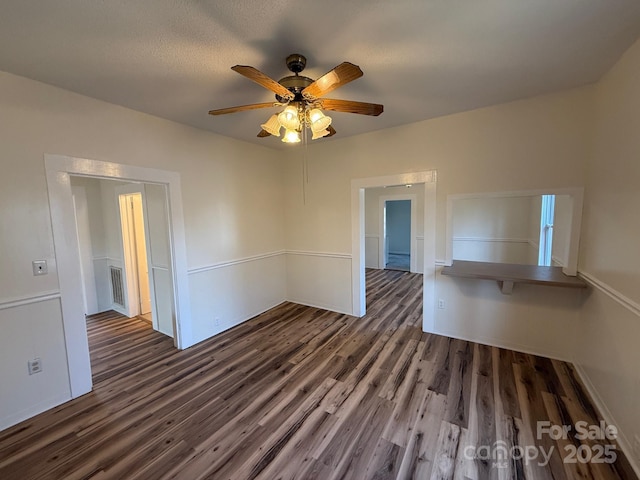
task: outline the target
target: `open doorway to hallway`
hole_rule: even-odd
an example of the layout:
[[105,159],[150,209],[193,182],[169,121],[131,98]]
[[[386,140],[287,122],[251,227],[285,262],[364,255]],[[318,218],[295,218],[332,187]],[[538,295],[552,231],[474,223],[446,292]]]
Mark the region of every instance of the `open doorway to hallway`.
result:
[[410,271],[411,259],[411,214],[412,204],[411,200],[385,200],[383,211],[383,235],[384,245],[383,250],[384,260],[383,265],[385,269],[406,271]]
[[[412,234],[411,269],[417,273],[423,273],[423,331],[431,333],[434,329],[435,261],[436,171],[427,171],[357,179],[351,180],[352,255],[352,295],[353,315],[360,317],[364,316],[367,310],[365,280],[365,269],[370,262],[375,262],[375,249],[370,248],[373,242],[379,249],[380,241],[380,230],[375,234],[370,231],[372,217],[378,216],[371,213],[372,209],[367,208],[367,203],[371,203],[373,195],[366,194],[374,189],[396,188],[412,188],[417,185],[422,185],[422,198],[415,200],[415,224],[420,221],[421,227],[412,232],[422,231],[421,235]],[[380,257],[375,268],[380,268]],[[419,207],[421,212],[416,212]]]
[[424,241],[424,223],[423,218],[424,184],[365,188],[365,267],[373,269],[387,269],[398,270],[416,273],[422,273],[422,252]]
[[170,245],[168,219],[166,207],[167,199],[164,186],[85,177],[72,176],[70,180],[74,200],[85,310],[85,315],[115,311],[129,318],[144,319],[151,328],[174,339],[174,326],[173,287],[171,279]]

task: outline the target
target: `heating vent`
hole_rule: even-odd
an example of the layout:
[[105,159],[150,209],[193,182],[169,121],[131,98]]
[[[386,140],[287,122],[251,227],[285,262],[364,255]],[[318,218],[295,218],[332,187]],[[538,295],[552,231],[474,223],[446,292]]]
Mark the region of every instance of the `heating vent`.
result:
[[110,266],[110,272],[112,295],[113,303],[121,306],[125,308],[124,297],[123,272],[121,267]]

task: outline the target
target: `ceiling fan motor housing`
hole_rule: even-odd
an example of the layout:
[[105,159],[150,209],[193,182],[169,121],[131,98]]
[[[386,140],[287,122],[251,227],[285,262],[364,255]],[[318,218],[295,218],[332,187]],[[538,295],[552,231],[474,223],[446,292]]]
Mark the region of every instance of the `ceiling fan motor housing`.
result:
[[297,74],[303,71],[306,66],[306,57],[300,54],[290,54],[286,59],[286,64],[289,70]]
[[[302,96],[301,92],[308,86],[315,81],[307,77],[298,75],[297,74],[282,78],[278,82],[286,88],[295,95],[294,101],[302,101]],[[286,99],[276,94],[276,99],[281,103],[286,103]]]

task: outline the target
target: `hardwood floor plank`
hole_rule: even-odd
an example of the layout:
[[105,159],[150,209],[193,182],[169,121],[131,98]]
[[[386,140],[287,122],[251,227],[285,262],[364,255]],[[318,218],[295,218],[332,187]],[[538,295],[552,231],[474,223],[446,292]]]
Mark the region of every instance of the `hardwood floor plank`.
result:
[[498,347],[497,352],[499,360],[496,366],[498,372],[495,378],[497,390],[501,401],[503,410],[506,415],[516,418],[521,418],[520,405],[518,400],[518,396],[516,388],[513,366],[515,362],[513,352]]
[[461,433],[461,429],[458,425],[443,421],[441,423],[438,440],[438,447],[434,457],[434,463],[431,475],[431,480],[445,480],[454,478],[456,461]]
[[382,434],[383,438],[401,447],[406,447],[416,423],[427,390],[426,385],[418,380],[419,371],[417,367],[421,359],[424,342],[420,342],[417,349],[413,354],[411,364],[407,365],[407,369],[409,369],[409,375],[405,375],[402,383],[398,388],[398,395],[391,399],[387,398],[387,400],[394,400],[395,405],[391,416],[388,421]]
[[407,479],[448,478],[469,480],[504,479],[635,479],[623,452],[614,464],[564,465],[558,452],[549,465],[538,467],[523,457],[468,457],[467,447],[503,445],[505,451],[528,447],[595,447],[603,442],[581,441],[572,436],[563,441],[536,438],[536,424],[541,420],[569,425],[581,420],[597,423],[600,417],[570,364],[422,332],[422,276],[406,272],[367,270],[367,315],[359,318],[286,302],[246,322],[181,352],[174,348],[171,339],[153,331],[147,322],[107,312],[86,319],[95,390],[0,433],[0,476],[1,480],[148,479],[321,479]]
[[451,375],[449,384],[447,405],[444,419],[451,423],[454,423],[462,428],[468,428],[468,420],[469,416],[473,358],[472,345],[468,342],[461,340],[455,340],[453,343],[455,352],[451,369]]
[[524,447],[535,447],[551,453],[551,459],[548,465],[541,465],[537,458],[529,462],[525,462],[525,469],[530,477],[545,479],[562,478],[564,471],[557,447],[550,437],[545,435],[538,439],[537,430],[537,422],[542,421],[549,421],[548,415],[544,406],[540,393],[536,388],[533,366],[519,364],[514,366],[514,370],[516,377],[516,384],[522,417],[522,422],[525,426]]
[[413,432],[407,443],[404,456],[400,467],[398,477],[415,479],[430,478],[436,458],[436,452],[439,432],[446,403],[446,396],[438,394],[428,390],[421,405],[420,410],[413,428]]

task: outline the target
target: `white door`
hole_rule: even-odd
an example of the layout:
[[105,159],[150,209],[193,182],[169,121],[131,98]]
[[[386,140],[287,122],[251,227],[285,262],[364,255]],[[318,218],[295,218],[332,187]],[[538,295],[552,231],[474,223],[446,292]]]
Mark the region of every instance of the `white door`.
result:
[[140,315],[151,313],[151,299],[149,283],[149,272],[147,256],[144,218],[142,202],[142,195],[138,193],[128,195],[132,216],[132,237],[134,242],[134,246],[136,268],[140,308]]

